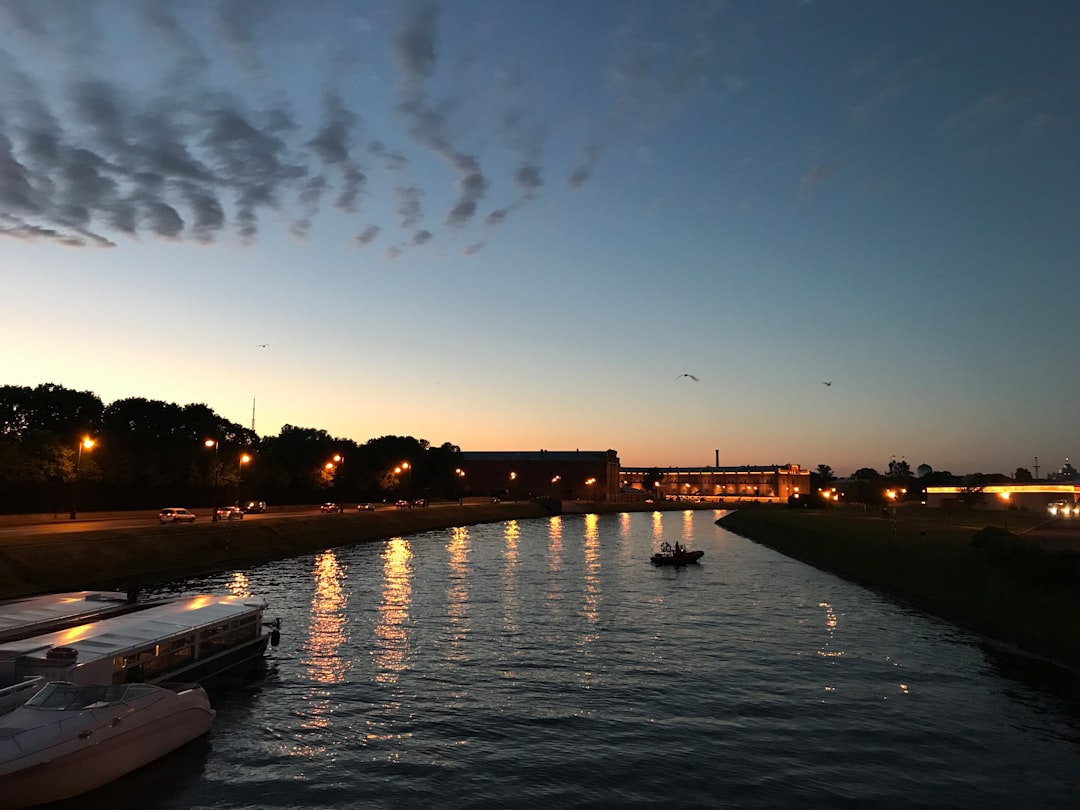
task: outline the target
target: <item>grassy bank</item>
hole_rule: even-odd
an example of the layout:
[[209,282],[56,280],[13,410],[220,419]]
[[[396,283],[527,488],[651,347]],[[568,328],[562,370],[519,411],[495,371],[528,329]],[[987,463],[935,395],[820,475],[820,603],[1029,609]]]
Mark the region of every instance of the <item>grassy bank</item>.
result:
[[1044,515],[998,511],[950,513],[922,508],[897,511],[895,519],[875,512],[764,508],[742,510],[723,516],[719,522],[724,528],[815,566],[830,571],[988,637],[1080,670],[1080,588],[1074,578],[1045,576],[1046,562],[1059,571],[1080,561],[1077,552],[1043,552],[1015,535],[1045,520]]
[[0,548],[0,599],[54,591],[105,588],[125,590],[134,582],[142,586],[199,573],[225,570],[269,560],[319,552],[326,549],[450,527],[547,516],[547,511],[526,501],[496,504],[463,506],[451,505],[420,509],[291,517],[287,519],[177,525],[57,534],[42,534],[5,538]]

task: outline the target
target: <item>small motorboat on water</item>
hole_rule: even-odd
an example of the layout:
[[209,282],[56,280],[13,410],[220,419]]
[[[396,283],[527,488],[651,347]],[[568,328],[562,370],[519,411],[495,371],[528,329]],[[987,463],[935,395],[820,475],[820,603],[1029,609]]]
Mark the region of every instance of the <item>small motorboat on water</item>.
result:
[[697,562],[705,553],[700,550],[688,550],[676,543],[674,549],[669,543],[665,542],[661,546],[659,552],[651,556],[651,562],[655,565],[661,566],[666,565],[684,565]]
[[80,686],[66,682],[50,682],[22,706],[0,716],[0,809],[29,807],[77,796],[113,781],[169,753],[208,732],[215,714],[202,687],[197,684],[161,684],[136,683],[102,686]]

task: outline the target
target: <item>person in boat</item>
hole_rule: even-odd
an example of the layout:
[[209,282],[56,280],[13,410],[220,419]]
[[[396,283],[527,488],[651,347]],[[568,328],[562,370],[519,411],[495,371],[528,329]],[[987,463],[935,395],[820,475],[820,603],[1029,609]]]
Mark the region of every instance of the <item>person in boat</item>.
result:
[[676,555],[685,552],[685,548],[681,546],[677,540],[674,546],[674,552]]
[[672,551],[671,547],[669,543],[665,541],[661,544],[660,551],[663,553],[668,554]]

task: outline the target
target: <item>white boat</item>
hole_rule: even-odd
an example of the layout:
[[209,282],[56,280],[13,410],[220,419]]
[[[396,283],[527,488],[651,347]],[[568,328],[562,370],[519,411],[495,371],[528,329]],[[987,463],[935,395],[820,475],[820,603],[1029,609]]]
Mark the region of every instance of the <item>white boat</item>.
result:
[[269,643],[276,644],[280,633],[280,621],[264,622],[265,598],[245,597],[227,594],[201,594],[170,598],[142,609],[0,644],[0,713],[21,703],[48,681],[60,680],[82,685],[175,681],[204,681],[262,659]]
[[215,714],[202,687],[196,684],[173,684],[167,687],[145,684],[125,684],[105,686],[84,686],[63,682],[50,682],[24,705],[0,717],[0,808],[23,808],[77,796],[106,784],[161,757],[208,732]]

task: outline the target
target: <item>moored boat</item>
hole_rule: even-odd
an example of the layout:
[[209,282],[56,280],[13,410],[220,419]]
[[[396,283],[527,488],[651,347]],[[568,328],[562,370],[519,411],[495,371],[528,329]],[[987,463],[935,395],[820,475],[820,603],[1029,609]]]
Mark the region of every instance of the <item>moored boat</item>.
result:
[[214,715],[205,691],[197,684],[123,684],[104,686],[81,686],[65,682],[50,682],[22,706],[4,715],[0,730],[0,808],[23,808],[74,797],[106,784],[165,755],[209,732]]
[[81,685],[174,681],[205,681],[262,659],[268,644],[276,644],[280,633],[280,621],[264,622],[265,599],[227,594],[199,594],[172,598],[139,610],[0,644],[0,713],[22,702],[47,681],[61,680]]
[[39,595],[13,599],[0,602],[0,644],[78,625],[108,617],[137,611],[153,605],[154,601],[137,601],[132,594],[110,591],[78,591]]
[[684,565],[697,562],[705,553],[701,550],[688,550],[676,543],[674,549],[669,543],[665,542],[660,546],[660,551],[651,556],[651,562],[655,565],[661,566],[666,565]]

